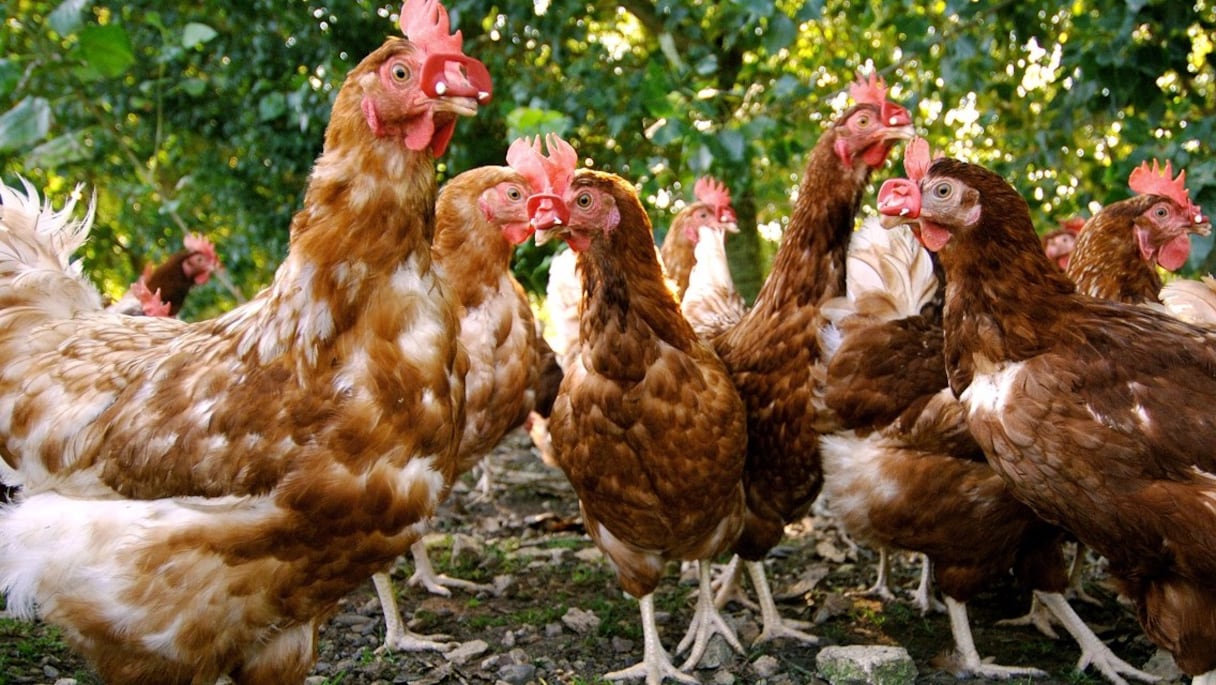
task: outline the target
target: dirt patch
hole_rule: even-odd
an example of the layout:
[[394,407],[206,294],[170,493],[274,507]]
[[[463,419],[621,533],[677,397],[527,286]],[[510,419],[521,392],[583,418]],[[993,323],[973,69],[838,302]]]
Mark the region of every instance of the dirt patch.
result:
[[[417,633],[445,633],[457,649],[446,654],[431,652],[376,655],[385,631],[382,614],[370,581],[344,600],[337,615],[323,629],[313,685],[450,684],[586,684],[604,682],[599,675],[636,663],[643,651],[637,603],[620,592],[613,573],[581,529],[574,494],[560,472],[541,464],[523,431],[510,434],[489,458],[494,478],[493,498],[479,501],[471,491],[475,480],[468,475],[442,510],[430,539],[432,559],[440,572],[496,587],[494,591],[454,590],[451,597],[439,597],[405,584],[413,565],[404,558],[392,573],[407,623]],[[946,658],[953,645],[948,619],[940,612],[922,616],[906,597],[919,581],[919,561],[911,555],[895,555],[892,566],[892,587],[900,597],[888,603],[852,596],[873,583],[877,554],[850,546],[827,516],[813,516],[789,528],[786,542],[772,553],[767,564],[783,615],[815,623],[812,631],[829,644],[876,644],[905,646],[919,668],[918,684],[954,683]],[[997,620],[1025,614],[1031,598],[1010,581],[981,594],[969,607],[977,650],[1001,664],[1038,667],[1050,675],[1033,681],[1046,685],[1106,682],[1100,675],[1074,671],[1080,651],[1067,634],[1053,641],[1031,628],[995,626]],[[42,625],[0,620],[0,684],[75,682],[85,685],[100,683],[83,662],[66,650],[55,631]],[[784,640],[750,647],[740,656],[716,640],[709,657],[716,666],[695,671],[702,683],[780,685],[817,682],[815,658],[819,648]],[[1116,654],[1139,667],[1157,652],[1143,636],[1132,613],[1115,599],[1098,562],[1087,568],[1087,589],[1102,601],[1100,607],[1074,601],[1074,606]],[[693,579],[673,564],[656,594],[662,641],[671,650],[691,619]],[[754,611],[732,604],[725,612],[746,647],[760,631]]]

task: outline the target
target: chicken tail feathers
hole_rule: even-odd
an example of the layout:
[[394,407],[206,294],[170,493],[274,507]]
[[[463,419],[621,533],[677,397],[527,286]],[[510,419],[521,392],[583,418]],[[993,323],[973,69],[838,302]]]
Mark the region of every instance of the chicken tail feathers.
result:
[[875,317],[886,322],[920,314],[923,308],[932,301],[938,286],[930,255],[906,226],[884,229],[876,219],[867,219],[852,238],[847,259],[847,290],[850,307],[838,308]]
[[73,254],[86,240],[94,218],[96,198],[90,199],[85,216],[79,220],[72,218],[81,192],[79,185],[59,211],[40,198],[36,189],[26,179],[21,179],[24,192],[0,182],[0,307],[37,306],[47,307],[51,315],[69,317],[80,311],[96,311],[101,309],[100,295],[84,276],[81,261],[72,259]]

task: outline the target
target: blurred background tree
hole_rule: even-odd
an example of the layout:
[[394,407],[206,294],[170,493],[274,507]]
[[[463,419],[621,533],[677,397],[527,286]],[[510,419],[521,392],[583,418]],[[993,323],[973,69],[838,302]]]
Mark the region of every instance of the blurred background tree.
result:
[[[446,0],[454,25],[464,31],[466,50],[486,63],[496,80],[495,102],[471,121],[461,121],[450,152],[437,165],[441,179],[474,166],[500,163],[514,137],[556,131],[567,137],[594,166],[620,173],[636,182],[660,235],[700,174],[714,174],[731,186],[743,233],[727,243],[739,287],[749,299],[759,287],[784,225],[805,156],[826,123],[847,105],[846,86],[856,71],[879,70],[935,148],[994,169],[1014,183],[1030,202],[1041,230],[1127,196],[1126,175],[1145,158],[1169,159],[1186,170],[1193,200],[1216,209],[1216,157],[1211,153],[1216,104],[1215,0],[1006,1],[696,0],[535,0],[529,3]],[[178,6],[146,0],[118,4],[96,0],[6,0],[0,63],[0,165],[6,183],[24,175],[57,202],[79,183],[99,200],[98,221],[83,255],[88,273],[105,293],[118,297],[146,264],[176,251],[186,230],[202,232],[216,241],[232,285],[202,288],[187,301],[186,319],[214,315],[266,285],[286,250],[289,224],[320,146],[332,99],[346,72],[395,28],[397,6],[364,0],[203,0]],[[543,292],[549,251],[528,244],[520,249],[516,272],[529,288]],[[1191,273],[1216,271],[1210,238],[1194,249]]]

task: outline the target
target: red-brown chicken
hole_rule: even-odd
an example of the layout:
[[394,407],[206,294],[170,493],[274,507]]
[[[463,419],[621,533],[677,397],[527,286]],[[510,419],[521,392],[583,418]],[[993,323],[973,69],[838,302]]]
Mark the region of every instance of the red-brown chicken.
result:
[[821,438],[825,496],[843,528],[858,540],[885,548],[912,550],[927,555],[946,601],[956,647],[954,668],[963,674],[998,678],[1044,674],[1036,669],[998,665],[980,660],[970,629],[965,606],[979,591],[1011,570],[1082,645],[1081,668],[1093,664],[1115,683],[1123,683],[1121,674],[1152,679],[1114,656],[1074,612],[1062,594],[1067,582],[1060,547],[1063,531],[1042,521],[1011,493],[970,434],[962,405],[948,388],[944,364],[940,290],[929,255],[906,229],[886,231],[870,221],[853,238],[848,261],[848,296],[826,306],[835,324],[824,330],[825,349],[830,357],[822,402],[839,418],[842,429]]
[[673,219],[660,249],[661,262],[667,277],[674,283],[676,299],[681,301],[689,285],[689,277],[696,262],[695,249],[699,241],[698,231],[701,226],[721,226],[725,231],[738,232],[737,219],[731,203],[729,190],[718,180],[708,176],[699,178],[694,185],[694,201],[683,208]]
[[[778,613],[764,574],[762,559],[781,540],[785,525],[807,514],[823,483],[818,451],[820,430],[810,398],[815,381],[815,367],[822,364],[816,334],[823,324],[820,303],[845,292],[845,259],[858,205],[872,171],[884,163],[893,144],[913,134],[911,117],[904,108],[887,100],[885,83],[873,77],[868,81],[859,80],[850,90],[856,103],[841,115],[823,134],[809,155],[794,211],[770,273],[751,309],[737,325],[712,340],[747,407],[748,453],[745,477],[748,507],[746,526],[734,551],[745,561],[759,598],[764,627],[758,641],[782,637],[815,640],[787,624]],[[729,577],[724,590],[733,585]]]
[[720,360],[691,330],[668,290],[656,254],[649,220],[632,186],[617,176],[585,169],[575,173],[576,154],[563,140],[548,138],[549,158],[541,157],[537,140],[536,167],[549,160],[550,187],[530,200],[539,241],[556,233],[575,251],[583,286],[579,348],[566,372],[549,424],[554,456],[575,489],[588,533],[615,567],[624,590],[640,600],[644,638],[644,661],[606,676],[610,679],[641,678],[654,685],[668,677],[694,684],[697,680],[674,667],[658,638],[652,594],[668,560],[700,560],[700,595],[692,626],[679,648],[692,647],[684,669],[699,662],[711,635],[719,632],[740,652],[742,648],[713,605],[708,561],[731,547],[743,523],[744,502],[741,480],[746,438],[743,406]]
[[225,674],[239,685],[302,683],[312,666],[318,627],[342,598],[409,548],[455,475],[467,359],[457,344],[456,302],[431,263],[435,192],[433,157],[443,152],[459,116],[474,114],[492,88],[485,67],[462,53],[460,34],[449,35],[446,11],[434,0],[408,0],[401,11],[404,38],[390,38],[351,71],[337,95],[325,142],[292,225],[290,251],[271,285],[251,301],[214,320],[193,323],[103,312],[99,295],[67,262],[89,227],[39,209],[35,198],[0,209],[0,424],[3,481],[23,486],[17,503],[0,512],[0,580],[11,608],[61,626],[66,640],[90,660],[107,683],[212,683]]
[[[447,182],[440,191],[436,206],[436,225],[432,248],[436,266],[453,290],[460,309],[460,339],[470,359],[465,384],[465,417],[458,455],[457,474],[468,472],[511,430],[522,424],[534,406],[541,361],[537,331],[528,298],[509,270],[514,247],[532,235],[526,205],[530,191],[527,179],[509,167],[492,166],[465,171]],[[440,643],[408,633],[402,624],[388,573],[373,576],[387,624],[383,648],[410,650],[443,647]],[[450,596],[449,586],[475,590],[490,589],[464,580],[435,573],[422,539],[410,547],[415,569],[408,583],[423,585],[429,592]]]
[[156,267],[149,265],[139,279],[125,295],[106,309],[130,315],[177,316],[190,290],[195,286],[207,283],[216,269],[220,268],[220,262],[214,245],[200,234],[188,234],[184,240],[184,247],[170,256],[164,263]]
[[880,212],[917,224],[922,243],[939,254],[947,284],[944,318],[946,367],[950,385],[965,407],[971,432],[1014,495],[1045,520],[1064,527],[1109,560],[1109,571],[1136,605],[1144,631],[1200,683],[1216,682],[1216,476],[1216,424],[1203,402],[1216,397],[1216,334],[1143,307],[1095,300],[1075,292],[1073,284],[1044,258],[1025,201],[1002,178],[980,166],[941,158],[928,167],[920,181],[888,180],[879,195]]
[[1185,171],[1172,178],[1172,165],[1168,161],[1162,170],[1155,160],[1151,168],[1147,162],[1133,171],[1128,184],[1135,196],[1109,204],[1091,218],[1081,233],[1066,270],[1080,292],[1102,299],[1133,304],[1156,303],[1162,287],[1158,266],[1172,272],[1185,265],[1190,252],[1190,234],[1208,235],[1210,226],[1191,202],[1185,184]]

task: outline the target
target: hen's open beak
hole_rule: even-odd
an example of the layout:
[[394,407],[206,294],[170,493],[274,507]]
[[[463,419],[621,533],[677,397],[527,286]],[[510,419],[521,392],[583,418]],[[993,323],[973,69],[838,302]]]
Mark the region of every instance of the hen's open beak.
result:
[[424,93],[430,98],[472,98],[477,105],[485,106],[492,100],[492,80],[488,70],[480,61],[459,53],[440,53],[429,55],[424,63],[421,76],[421,86]]
[[527,206],[530,222],[535,230],[535,240],[538,245],[543,244],[553,237],[555,227],[564,227],[569,221],[569,209],[561,197],[551,193],[537,193],[528,198]]
[[921,207],[921,196],[919,186],[911,180],[905,179],[889,179],[883,183],[878,195],[877,208],[882,217],[880,221],[885,228],[892,228],[898,225],[911,222],[919,218]]

